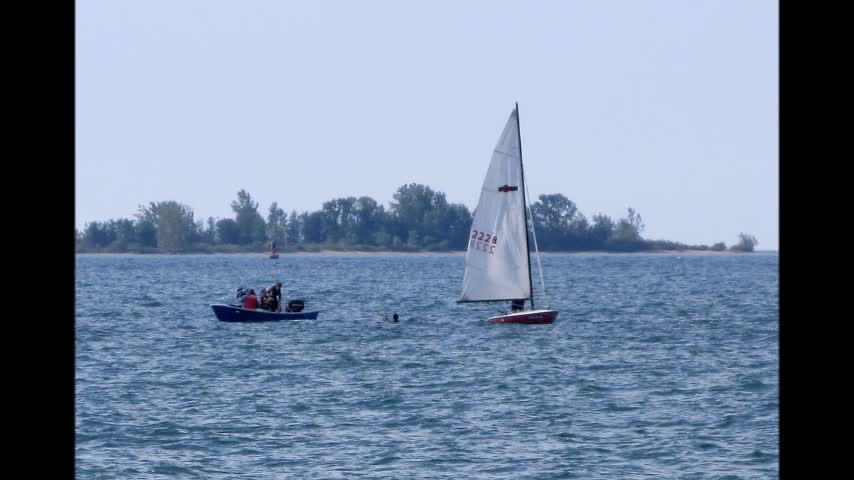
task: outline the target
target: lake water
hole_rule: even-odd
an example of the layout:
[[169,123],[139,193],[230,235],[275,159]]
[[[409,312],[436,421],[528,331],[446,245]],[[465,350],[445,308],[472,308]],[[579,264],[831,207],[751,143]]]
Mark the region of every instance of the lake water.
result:
[[[542,256],[547,294],[537,288],[536,303],[561,310],[554,325],[494,325],[483,322],[504,304],[458,304],[464,259],[462,255],[283,255],[275,261],[260,255],[139,256],[131,255],[76,256],[76,477],[106,479],[192,478],[207,479],[255,478],[490,479],[778,478],[779,344],[778,254],[704,254],[552,254]],[[238,285],[258,289],[283,279],[285,298],[305,298],[307,309],[322,309],[318,320],[241,324],[217,322],[208,304],[231,301]],[[384,322],[381,318],[398,311],[400,323]]]

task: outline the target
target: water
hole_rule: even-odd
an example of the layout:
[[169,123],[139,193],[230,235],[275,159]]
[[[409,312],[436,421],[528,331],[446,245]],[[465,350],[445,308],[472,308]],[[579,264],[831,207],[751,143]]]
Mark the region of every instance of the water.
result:
[[[542,257],[549,305],[561,311],[554,325],[491,325],[481,321],[497,312],[498,304],[456,304],[461,285],[463,256],[449,255],[283,255],[277,262],[258,255],[165,256],[78,256],[76,270],[76,466],[78,478],[109,479],[199,478],[436,479],[623,479],[646,478],[726,479],[778,478],[778,256],[774,254],[728,255],[629,254],[625,255],[546,255]],[[237,286],[267,287],[282,278],[286,298],[306,298],[307,308],[323,309],[317,321],[234,324],[218,322],[207,304],[231,300]],[[381,321],[396,310],[401,323]]]

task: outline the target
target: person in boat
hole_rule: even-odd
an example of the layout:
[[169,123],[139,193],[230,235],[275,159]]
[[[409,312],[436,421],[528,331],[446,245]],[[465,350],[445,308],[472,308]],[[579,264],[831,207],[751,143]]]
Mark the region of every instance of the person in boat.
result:
[[269,290],[265,289],[264,293],[262,294],[261,301],[261,308],[274,312],[278,311],[279,304],[276,298],[273,293]]
[[513,300],[511,303],[511,313],[521,312],[524,308],[524,300]]
[[259,302],[254,290],[255,289],[250,289],[244,300],[243,307],[245,309],[254,310],[258,308]]
[[277,312],[280,311],[280,303],[275,295],[271,290],[267,290],[266,296],[266,300],[265,302],[269,310],[273,312]]
[[235,305],[240,306],[242,306],[244,302],[247,293],[242,286],[237,289],[236,296],[236,298]]
[[259,302],[259,308],[266,310],[270,310],[269,301],[269,294],[267,288],[262,288],[258,296]]
[[281,311],[282,299],[282,281],[278,281],[268,290],[271,294],[274,300],[270,303],[274,306],[273,307],[272,311]]

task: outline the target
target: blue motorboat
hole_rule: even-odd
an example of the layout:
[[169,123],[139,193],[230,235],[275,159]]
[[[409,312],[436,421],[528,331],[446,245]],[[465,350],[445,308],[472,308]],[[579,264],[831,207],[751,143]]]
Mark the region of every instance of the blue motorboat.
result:
[[218,320],[226,322],[256,322],[309,319],[316,319],[320,311],[305,311],[299,308],[299,311],[288,311],[274,312],[267,310],[260,309],[250,310],[235,305],[219,304],[210,304]]

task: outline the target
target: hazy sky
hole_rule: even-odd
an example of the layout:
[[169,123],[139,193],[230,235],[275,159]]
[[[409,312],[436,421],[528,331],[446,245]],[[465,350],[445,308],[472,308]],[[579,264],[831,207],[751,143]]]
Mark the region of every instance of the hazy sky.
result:
[[259,202],[263,216],[272,200],[288,211],[316,210],[331,198],[367,195],[386,205],[398,187],[415,181],[447,194],[448,201],[475,207],[491,153],[516,100],[519,104],[526,177],[531,195],[563,192],[589,219],[595,212],[622,218],[627,204],[637,209],[646,223],[645,237],[693,243],[736,242],[739,231],[754,234],[761,249],[778,249],[778,2],[759,0],[416,1],[347,1],[77,0],[76,5],[76,223],[133,216],[139,204],[173,199],[193,207],[197,218],[234,216],[229,205],[243,187]]

